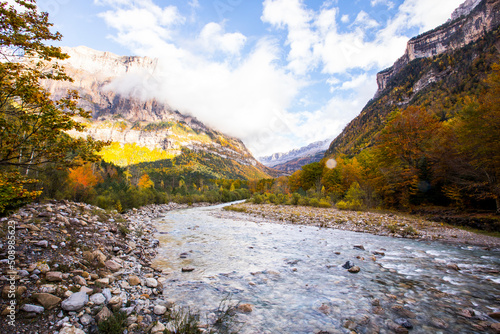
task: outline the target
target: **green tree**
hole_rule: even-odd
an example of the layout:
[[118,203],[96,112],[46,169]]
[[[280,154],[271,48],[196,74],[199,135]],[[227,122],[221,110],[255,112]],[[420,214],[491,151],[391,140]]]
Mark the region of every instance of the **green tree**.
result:
[[53,101],[50,95],[41,85],[41,80],[71,80],[55,62],[69,57],[58,48],[45,45],[46,41],[60,40],[62,36],[58,33],[51,33],[47,13],[39,13],[34,0],[15,0],[18,9],[6,2],[0,2],[0,87],[0,192],[5,196],[1,196],[0,213],[6,208],[34,198],[40,192],[31,192],[19,191],[19,186],[27,183],[33,171],[38,171],[49,165],[53,168],[73,167],[77,161],[96,161],[99,157],[95,154],[105,143],[87,139],[75,139],[65,133],[70,130],[83,131],[85,126],[74,119],[78,116],[88,118],[90,114],[77,106],[78,94],[74,91],[69,91],[66,97]]

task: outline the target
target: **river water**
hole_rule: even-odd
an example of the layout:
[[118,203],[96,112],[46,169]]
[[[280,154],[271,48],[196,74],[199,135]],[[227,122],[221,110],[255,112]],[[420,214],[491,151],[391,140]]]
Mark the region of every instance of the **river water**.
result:
[[[411,328],[409,333],[494,333],[490,326],[494,321],[486,314],[500,311],[500,250],[486,250],[476,247],[459,247],[440,243],[391,238],[360,233],[314,227],[253,222],[251,217],[246,220],[223,219],[213,216],[222,206],[209,207],[172,211],[156,221],[160,243],[159,253],[153,265],[168,272],[164,295],[181,306],[190,307],[210,316],[224,298],[253,305],[252,313],[238,313],[238,320],[241,324],[240,333],[350,333],[352,328],[357,333],[393,333],[398,323]],[[342,267],[348,260],[362,269],[359,273],[351,273]],[[186,267],[194,268],[193,272],[181,272]],[[363,246],[364,250],[354,247]]]

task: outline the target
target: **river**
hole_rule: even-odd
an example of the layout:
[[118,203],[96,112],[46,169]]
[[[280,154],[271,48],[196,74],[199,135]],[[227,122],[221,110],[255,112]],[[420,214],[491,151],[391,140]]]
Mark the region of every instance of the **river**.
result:
[[[241,324],[240,333],[350,333],[352,328],[357,333],[394,333],[399,324],[410,328],[410,333],[494,333],[490,326],[493,321],[487,314],[500,311],[500,251],[465,246],[461,247],[439,243],[394,238],[316,227],[253,222],[251,218],[247,220],[224,219],[213,216],[221,206],[172,211],[156,221],[160,246],[154,266],[169,273],[163,294],[181,306],[198,310],[209,317],[224,298],[252,305],[252,313],[238,313],[238,320]],[[348,261],[361,268],[360,273],[351,273],[342,267]],[[193,272],[182,272],[182,268],[193,268]]]

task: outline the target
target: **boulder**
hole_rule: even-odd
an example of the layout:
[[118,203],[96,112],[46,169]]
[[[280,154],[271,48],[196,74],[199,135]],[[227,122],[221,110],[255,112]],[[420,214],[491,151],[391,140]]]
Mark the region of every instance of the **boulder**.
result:
[[62,299],[54,295],[47,293],[36,293],[34,294],[33,295],[34,299],[39,303],[45,308],[49,310],[59,305],[60,304]]
[[82,291],[81,291],[71,295],[68,299],[64,300],[61,304],[62,309],[66,311],[77,311],[81,309],[86,305],[89,300],[89,298],[86,292]]

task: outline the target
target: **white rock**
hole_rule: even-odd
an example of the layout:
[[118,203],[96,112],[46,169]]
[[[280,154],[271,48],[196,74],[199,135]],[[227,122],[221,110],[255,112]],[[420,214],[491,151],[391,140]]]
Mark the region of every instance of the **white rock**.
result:
[[21,311],[22,310],[26,312],[35,313],[40,314],[44,312],[44,307],[30,304],[25,304],[21,307]]
[[94,303],[96,305],[101,305],[105,303],[106,301],[106,297],[101,293],[97,293],[91,296],[90,297],[90,301]]
[[84,334],[86,333],[82,330],[72,326],[70,327],[65,327],[58,333],[61,334]]
[[163,333],[166,327],[160,322],[158,322],[151,330],[151,332],[152,334],[157,333]]
[[154,288],[158,286],[158,283],[156,279],[152,278],[146,278],[145,281],[146,281],[146,285],[151,288]]
[[154,309],[153,312],[157,315],[162,315],[166,313],[167,308],[165,306],[161,305],[157,305],[153,307],[155,308]]
[[61,307],[63,310],[70,311],[76,311],[82,308],[86,305],[89,300],[89,298],[86,292],[80,291],[80,292],[72,294],[69,298],[65,300],[61,303]]

